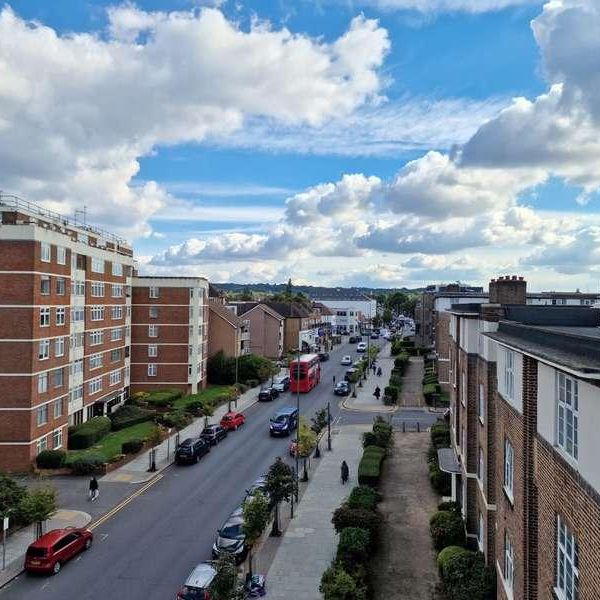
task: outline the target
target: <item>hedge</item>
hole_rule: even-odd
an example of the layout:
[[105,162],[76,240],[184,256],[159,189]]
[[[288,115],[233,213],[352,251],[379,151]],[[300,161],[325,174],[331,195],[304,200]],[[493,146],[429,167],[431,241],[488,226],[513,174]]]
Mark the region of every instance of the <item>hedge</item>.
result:
[[450,501],[445,501],[447,502],[443,502],[438,505],[438,511],[452,511],[456,512],[460,514],[461,512],[461,506],[458,502]]
[[341,533],[341,531],[349,527],[354,528],[358,527],[363,528],[369,531],[371,544],[374,545],[377,541],[379,530],[382,520],[381,514],[375,510],[370,510],[362,508],[352,508],[345,504],[335,510],[333,514],[332,523],[337,533]]
[[68,463],[68,465],[76,475],[88,475],[100,472],[105,462],[105,458],[100,455],[88,455],[86,456],[82,456]]
[[37,467],[41,469],[57,469],[63,467],[66,459],[66,452],[63,450],[44,450],[37,455],[36,462]]
[[440,551],[447,546],[456,545],[464,545],[466,541],[464,524],[461,516],[455,512],[445,511],[438,511],[430,518],[430,531],[435,549]]
[[384,395],[390,397],[392,401],[393,404],[397,403],[398,395],[398,387],[391,385],[389,385],[384,388]]
[[449,496],[451,492],[451,477],[449,473],[441,471],[436,460],[436,461],[429,464],[429,476],[432,487],[442,496]]
[[340,533],[337,554],[337,559],[345,568],[352,569],[368,560],[371,544],[370,539],[370,532],[366,529],[359,527],[346,527]]
[[118,430],[151,420],[155,417],[155,411],[145,410],[138,406],[131,404],[123,406],[110,415],[109,417],[111,421],[113,430]]
[[432,426],[430,432],[432,446],[437,449],[450,446],[450,432],[449,425],[444,423],[439,423]]
[[443,577],[445,569],[448,565],[456,556],[461,555],[468,551],[467,549],[461,546],[452,545],[454,546],[448,546],[441,550],[438,555],[437,560],[437,564],[440,575]]
[[134,439],[122,443],[121,450],[121,454],[135,454],[143,448],[144,444],[144,440],[138,439]]
[[369,510],[375,510],[378,502],[378,494],[372,487],[366,486],[355,486],[348,497],[347,504],[349,508],[359,508]]
[[173,411],[160,415],[159,419],[160,423],[166,427],[173,427],[179,430],[184,428],[190,424],[193,420],[191,415],[182,410]]
[[426,400],[427,401],[431,401],[433,395],[441,393],[441,388],[438,383],[426,383],[423,387],[423,394]]
[[174,389],[172,390],[164,390],[152,392],[147,396],[146,402],[156,407],[166,407],[171,405],[174,401],[178,399],[183,395],[183,391]]
[[490,600],[495,597],[496,583],[496,574],[494,568],[486,567],[483,555],[479,552],[475,552],[463,549],[462,553],[454,550],[449,552],[443,557],[442,581],[447,600]]
[[69,429],[68,438],[68,448],[76,450],[89,448],[110,432],[112,423],[108,417],[98,416],[91,419],[82,424]]
[[353,577],[338,564],[333,564],[324,572],[319,589],[323,596],[324,600],[367,600],[367,589],[363,582]]
[[380,476],[382,462],[385,456],[385,451],[382,447],[372,445],[366,447],[358,467],[358,481],[360,485],[368,485],[375,487],[378,485]]

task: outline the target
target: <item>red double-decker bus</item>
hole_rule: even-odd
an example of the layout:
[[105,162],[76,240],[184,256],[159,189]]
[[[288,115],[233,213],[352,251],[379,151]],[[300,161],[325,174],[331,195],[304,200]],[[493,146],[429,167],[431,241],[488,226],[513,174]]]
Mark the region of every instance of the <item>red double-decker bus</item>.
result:
[[316,386],[320,380],[320,360],[318,354],[305,354],[289,363],[290,373],[290,392],[308,392]]

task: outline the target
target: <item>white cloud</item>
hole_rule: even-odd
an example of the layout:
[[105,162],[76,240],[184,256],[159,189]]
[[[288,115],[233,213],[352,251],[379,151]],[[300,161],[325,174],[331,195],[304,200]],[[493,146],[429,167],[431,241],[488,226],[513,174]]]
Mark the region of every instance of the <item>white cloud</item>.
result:
[[239,129],[249,116],[317,126],[332,117],[350,113],[366,101],[378,102],[384,85],[378,71],[389,48],[387,32],[374,21],[361,16],[352,20],[349,30],[331,43],[284,29],[274,30],[265,22],[257,22],[246,32],[217,10],[208,8],[191,12],[149,13],[128,5],[110,8],[107,40],[90,33],[59,35],[49,27],[21,20],[9,7],[0,11],[0,176],[3,188],[67,213],[86,204],[91,221],[131,235],[149,234],[147,219],[171,201],[169,194],[155,183],[131,185],[139,171],[139,157],[150,154],[156,146],[201,141],[212,136],[223,136]]
[[508,8],[515,7],[537,5],[541,4],[543,0],[357,0],[357,3],[366,6],[372,6],[385,11],[417,11],[423,13],[449,13],[456,12],[479,13],[498,11]]

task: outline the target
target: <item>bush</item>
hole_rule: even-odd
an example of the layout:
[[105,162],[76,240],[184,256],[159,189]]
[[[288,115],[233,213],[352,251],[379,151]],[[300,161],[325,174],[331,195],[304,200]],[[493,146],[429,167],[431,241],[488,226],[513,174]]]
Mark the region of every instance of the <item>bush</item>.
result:
[[455,545],[464,546],[466,540],[464,524],[462,518],[456,512],[444,511],[438,511],[430,518],[430,531],[433,541],[435,549],[439,551],[448,546]]
[[449,496],[451,492],[451,478],[450,474],[440,470],[437,462],[430,464],[429,471],[429,476],[432,487],[442,496]]
[[443,571],[442,580],[448,600],[490,600],[495,597],[496,586],[494,569],[485,566],[484,556],[480,553],[465,550],[461,552],[450,552],[443,558]]
[[449,562],[451,562],[456,556],[464,554],[465,552],[469,552],[466,548],[459,546],[447,546],[439,552],[437,559],[437,564],[440,575],[443,577],[446,568]]
[[172,411],[159,416],[159,420],[162,425],[170,428],[174,427],[178,430],[182,429],[189,425],[193,420],[191,415],[182,410],[175,410],[177,411]]
[[345,504],[334,511],[332,521],[335,529],[339,534],[343,530],[349,527],[354,528],[362,528],[369,531],[371,544],[375,544],[378,537],[379,530],[382,520],[380,513],[375,510],[369,510],[361,508],[352,508]]
[[19,509],[22,501],[27,495],[27,488],[21,485],[14,479],[6,475],[0,474],[0,515],[6,514],[13,510],[11,522],[13,525],[18,524],[28,524],[28,521]]
[[248,389],[253,388],[254,388],[260,385],[260,381],[257,379],[249,379],[245,381],[245,383],[248,387]]
[[319,589],[325,600],[367,600],[367,595],[366,587],[361,581],[354,578],[339,565],[335,564],[326,570],[322,577]]
[[205,403],[201,400],[195,399],[186,403],[183,410],[188,413],[194,416],[202,416],[206,414],[205,409]]
[[461,507],[459,503],[457,502],[449,501],[445,501],[447,502],[443,502],[438,505],[438,511],[445,511],[456,512],[460,514],[461,514]]
[[121,450],[121,454],[135,454],[139,452],[143,448],[144,444],[144,440],[138,439],[134,439],[122,443]]
[[366,486],[355,486],[352,490],[348,498],[347,503],[348,507],[353,508],[359,508],[369,510],[375,510],[378,502],[378,494],[372,487]]
[[236,386],[236,388],[239,394],[243,394],[244,393],[250,389],[247,384],[241,383],[237,383]]
[[100,473],[105,462],[105,458],[100,455],[88,455],[76,458],[72,461],[68,461],[68,465],[72,470],[75,475],[87,475]]
[[391,399],[393,404],[397,403],[398,395],[398,391],[399,393],[398,387],[391,385],[384,387],[384,395],[390,397]]
[[137,391],[130,396],[129,400],[134,402],[135,403],[146,402],[150,394],[148,392],[142,391]]
[[58,469],[64,466],[66,456],[66,452],[63,450],[45,450],[36,456],[36,466],[41,469]]
[[340,533],[337,554],[337,559],[342,565],[350,570],[361,564],[365,563],[368,559],[370,547],[370,535],[369,531],[363,528],[355,527],[349,527],[343,529]]
[[121,407],[109,416],[111,421],[113,430],[118,430],[151,420],[153,419],[155,415],[154,411],[145,410],[133,404],[129,404]]
[[431,442],[435,449],[443,448],[450,446],[450,429],[448,424],[444,423],[439,423],[432,426],[430,433],[431,438]]
[[68,449],[86,449],[93,445],[99,440],[109,433],[111,429],[111,420],[107,417],[99,416],[93,418],[82,424],[69,429],[68,440]]
[[164,390],[152,392],[149,394],[146,400],[147,403],[155,407],[162,407],[162,408],[170,406],[176,400],[180,398],[183,394],[182,390],[173,389],[171,390]]

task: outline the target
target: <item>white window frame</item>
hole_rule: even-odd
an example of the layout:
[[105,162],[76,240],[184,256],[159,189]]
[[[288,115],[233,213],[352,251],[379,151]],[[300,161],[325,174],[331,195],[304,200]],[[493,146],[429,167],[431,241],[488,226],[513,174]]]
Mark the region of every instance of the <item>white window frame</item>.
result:
[[65,352],[65,338],[63,337],[57,337],[55,340],[55,355],[56,357],[60,357],[64,356]]
[[121,263],[114,261],[112,262],[111,271],[113,276],[122,276],[123,272],[123,267],[122,263]]
[[65,307],[57,307],[56,310],[55,315],[56,325],[59,326],[64,326],[66,322],[66,312]]
[[148,328],[148,337],[153,338],[154,338],[158,337],[158,333],[159,329],[158,330],[158,325],[149,325]]
[[45,360],[49,359],[50,355],[50,342],[49,338],[44,340],[40,340],[39,344],[38,355],[38,360]]
[[508,437],[505,437],[504,442],[504,457],[503,461],[504,467],[503,488],[510,501],[514,504],[514,448]]
[[100,368],[103,366],[103,353],[97,353],[89,356],[89,367],[90,371],[93,370]]
[[62,448],[63,442],[63,435],[62,428],[58,428],[52,432],[53,449],[58,449]]
[[485,543],[485,521],[482,512],[479,512],[479,520],[478,535],[477,537],[479,550],[484,553]]
[[63,416],[64,407],[63,406],[63,402],[64,398],[60,398],[56,400],[55,400],[53,404],[53,410],[54,420]]
[[157,357],[158,355],[158,345],[154,344],[150,344],[149,346],[148,344],[148,357]]
[[507,400],[514,401],[515,397],[515,377],[514,366],[516,353],[505,347],[504,352],[503,392],[503,395]]
[[479,397],[478,414],[481,424],[485,424],[485,387],[482,382],[479,385]]
[[478,470],[477,474],[479,482],[483,485],[485,480],[485,455],[482,447],[480,445],[478,456]]
[[[53,387],[58,388],[63,387],[65,384],[65,377],[64,370],[61,366],[61,368],[55,369],[52,373]],[[60,373],[60,383],[56,383],[57,373]]]
[[149,289],[149,298],[152,299],[158,299],[160,296],[160,288],[156,286],[151,286],[147,289]]
[[36,443],[36,450],[37,454],[39,454],[43,451],[48,449],[47,438],[47,436],[43,436],[43,437],[39,439]]
[[[62,277],[58,277],[56,281],[56,291],[57,295],[61,295],[61,296],[66,294],[66,279]],[[61,282],[62,284],[62,291],[61,288]]]
[[105,270],[105,261],[102,259],[94,257],[92,257],[91,262],[91,271],[95,273],[97,273],[104,274]]
[[104,282],[93,281],[90,287],[90,291],[91,297],[95,297],[102,298],[105,296],[105,286]]
[[41,242],[41,249],[40,258],[41,262],[51,263],[51,244],[45,242]]
[[112,284],[111,291],[112,298],[122,298],[124,293],[123,284]]
[[[121,349],[119,348],[111,350],[111,352],[110,359],[111,363],[117,362],[121,360],[122,358]],[[118,353],[118,357],[113,359],[114,353]]]
[[113,306],[111,310],[111,316],[113,320],[118,320],[123,318],[123,307],[120,305],[116,305],[118,306]]
[[88,382],[88,390],[90,395],[100,392],[102,389],[102,377],[98,377],[98,378],[93,379]]
[[85,308],[83,307],[73,307],[71,310],[71,318],[72,322],[83,322],[85,319]]
[[559,515],[557,515],[557,544],[556,567],[556,585],[554,589],[556,596],[561,600],[577,600],[579,597],[579,555],[578,545],[576,537]]
[[57,264],[64,265],[66,264],[66,248],[63,246],[57,246],[56,249],[57,260]]
[[103,331],[101,330],[97,330],[95,331],[90,331],[89,335],[90,337],[90,346],[102,345],[103,341]]
[[47,393],[49,384],[49,378],[47,370],[46,372],[38,374],[38,394],[40,394]]
[[156,377],[157,375],[157,364],[151,363],[148,364],[147,373],[148,377]]
[[514,546],[511,537],[505,529],[504,538],[503,567],[502,572],[504,584],[508,590],[512,592],[514,584]]
[[42,275],[40,281],[40,294],[45,296],[46,295],[50,295],[51,291],[51,280],[50,276]]
[[119,327],[111,329],[111,341],[117,341],[122,340],[123,336],[123,332],[122,328]]
[[72,281],[71,294],[77,296],[85,296],[85,281],[83,280],[74,279]]
[[158,306],[152,306],[150,307],[149,308],[149,318],[152,319],[157,319],[158,317]]
[[109,376],[109,382],[110,386],[112,386],[116,385],[121,382],[121,370],[117,370],[112,372],[111,372]]
[[105,312],[105,307],[101,305],[93,305],[90,311],[91,321],[102,321],[104,320]]
[[38,427],[40,427],[48,423],[49,419],[49,413],[48,404],[45,404],[37,408],[36,422]]
[[570,459],[578,461],[579,434],[579,408],[578,381],[557,370],[556,375],[556,444]]

